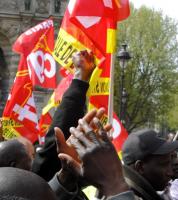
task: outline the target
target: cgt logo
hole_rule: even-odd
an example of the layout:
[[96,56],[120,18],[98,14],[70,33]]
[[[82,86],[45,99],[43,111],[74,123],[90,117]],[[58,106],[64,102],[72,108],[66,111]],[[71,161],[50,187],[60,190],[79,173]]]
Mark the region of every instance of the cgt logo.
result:
[[33,73],[35,73],[37,77],[40,84],[42,84],[47,80],[45,80],[46,78],[51,79],[55,76],[56,72],[56,64],[54,58],[48,53],[44,53],[43,51],[39,50],[40,51],[32,52],[27,58],[27,62],[29,70],[30,76],[31,79],[34,80]]

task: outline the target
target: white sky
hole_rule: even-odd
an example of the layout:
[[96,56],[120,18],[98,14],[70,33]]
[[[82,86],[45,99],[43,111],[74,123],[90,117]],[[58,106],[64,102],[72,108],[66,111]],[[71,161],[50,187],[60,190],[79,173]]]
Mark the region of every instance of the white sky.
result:
[[178,0],[130,0],[130,2],[132,2],[136,8],[138,8],[143,5],[146,5],[147,7],[154,8],[157,10],[162,10],[163,12],[163,14],[168,15],[168,16],[176,19],[177,21],[178,19]]

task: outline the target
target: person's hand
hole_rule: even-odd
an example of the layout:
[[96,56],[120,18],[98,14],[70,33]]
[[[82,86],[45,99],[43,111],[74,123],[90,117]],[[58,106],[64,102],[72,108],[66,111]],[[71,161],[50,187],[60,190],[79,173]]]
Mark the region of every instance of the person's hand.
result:
[[95,67],[94,61],[94,57],[92,52],[89,52],[86,50],[82,51],[80,51],[74,54],[72,59],[75,70],[74,77],[75,79],[79,79],[85,81],[89,81],[91,75]]
[[[75,161],[80,163],[81,162],[79,156],[78,158],[78,154],[73,146],[71,146],[70,142],[70,138],[66,141],[63,133],[60,129],[56,127],[55,130],[56,141],[57,147],[57,152],[59,153],[63,153],[68,155],[74,159]],[[93,118],[96,117],[100,120],[105,113],[105,109],[103,108],[97,109],[99,110],[94,109],[87,113],[83,118],[91,127],[97,131],[97,127],[96,126],[93,122]],[[107,132],[111,130],[112,128],[113,127],[109,124],[107,124],[104,126],[104,130]],[[82,131],[82,126],[81,128],[80,123],[77,127],[78,130],[81,131]]]
[[[95,123],[93,123],[93,120],[95,117],[99,119],[102,119],[105,114],[106,111],[105,108],[102,107],[98,109],[99,110],[94,109],[87,113],[83,118],[83,120],[84,120],[90,125],[92,129],[94,129],[96,134],[98,134],[98,126],[95,125]],[[110,124],[106,124],[103,129],[107,132],[110,132],[112,128],[112,125]],[[78,130],[82,130],[82,127],[80,126],[80,122],[77,127]],[[110,138],[111,140],[113,139],[111,138]]]
[[83,118],[79,122],[81,128],[80,130],[76,128],[72,127],[70,131],[72,135],[70,138],[70,142],[76,150],[82,162],[80,172],[79,170],[80,175],[88,181],[91,184],[98,188],[101,193],[106,196],[116,195],[117,194],[128,190],[128,187],[123,177],[121,163],[115,149],[99,121],[96,117],[93,119],[95,126],[98,126],[99,132],[100,137],[97,136],[89,124]]
[[[58,179],[60,183],[61,184],[69,191],[73,191],[76,187],[77,180],[80,173],[80,162],[76,150],[68,144],[67,143],[64,136],[62,130],[56,127],[54,130],[55,130],[56,141],[57,147],[57,151],[59,154],[59,156],[61,163],[62,168],[61,169],[57,174]],[[64,154],[65,156],[62,155]]]
[[[63,133],[60,129],[56,127],[55,130],[56,141],[57,147],[57,152],[59,153],[59,157],[61,161],[62,168],[58,174],[58,179],[63,186],[67,189],[71,191],[75,186],[78,178],[81,174],[81,162],[77,152],[73,146],[71,146],[70,141],[69,143],[70,138],[66,141]],[[91,125],[91,127],[96,128],[95,124],[93,122],[93,118],[96,117],[100,119],[104,115],[105,111],[105,109],[104,108],[100,108],[98,111],[95,109],[87,113],[83,118],[85,121]],[[108,131],[113,127],[110,125],[106,125],[105,128],[106,132],[108,129]],[[79,130],[81,130],[82,128],[79,124],[77,128]]]

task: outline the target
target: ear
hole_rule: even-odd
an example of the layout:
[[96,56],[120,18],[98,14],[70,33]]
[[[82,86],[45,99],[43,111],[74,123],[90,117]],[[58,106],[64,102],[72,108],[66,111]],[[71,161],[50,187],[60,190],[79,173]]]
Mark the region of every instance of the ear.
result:
[[143,161],[139,160],[137,160],[134,165],[135,170],[141,175],[145,174],[144,173],[144,165]]

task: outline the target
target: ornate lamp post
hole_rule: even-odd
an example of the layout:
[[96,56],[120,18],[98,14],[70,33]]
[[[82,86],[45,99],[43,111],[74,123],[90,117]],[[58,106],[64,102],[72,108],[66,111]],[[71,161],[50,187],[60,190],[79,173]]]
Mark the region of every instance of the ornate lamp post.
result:
[[117,57],[119,60],[121,71],[121,76],[120,93],[120,105],[119,116],[121,121],[124,126],[126,122],[126,121],[127,99],[128,95],[125,88],[125,70],[127,66],[128,61],[132,58],[131,57],[128,51],[127,50],[127,44],[123,44],[121,49],[120,50],[117,55]]

